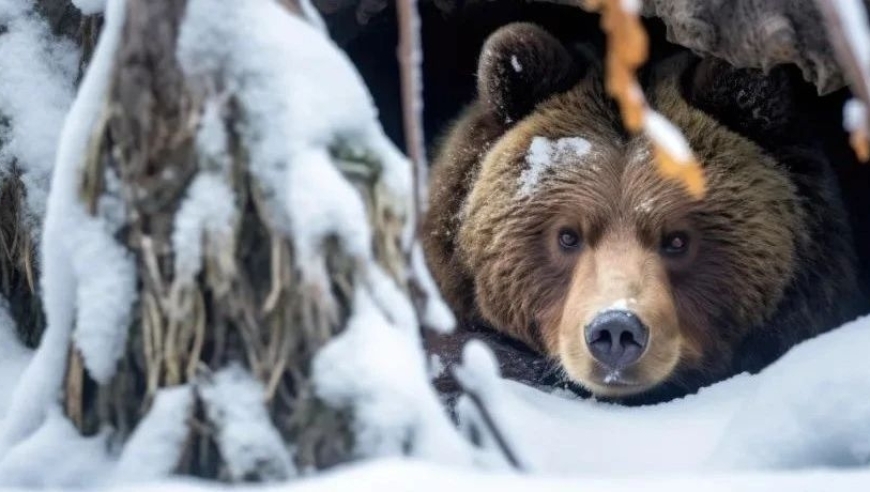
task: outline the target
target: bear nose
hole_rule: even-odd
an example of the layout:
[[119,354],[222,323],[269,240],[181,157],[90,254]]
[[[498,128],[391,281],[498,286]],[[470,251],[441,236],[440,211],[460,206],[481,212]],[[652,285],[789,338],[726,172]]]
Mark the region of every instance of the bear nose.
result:
[[649,335],[648,330],[636,315],[628,311],[616,310],[602,313],[596,316],[585,328],[585,337],[587,345],[594,358],[609,369],[621,369],[637,361],[643,353],[648,341]]

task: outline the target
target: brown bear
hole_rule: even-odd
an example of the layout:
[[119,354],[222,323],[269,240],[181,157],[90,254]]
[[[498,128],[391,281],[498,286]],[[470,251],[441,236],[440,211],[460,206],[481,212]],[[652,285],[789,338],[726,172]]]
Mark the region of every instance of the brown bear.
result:
[[649,105],[681,129],[703,167],[708,189],[703,199],[693,199],[681,184],[659,175],[646,136],[628,134],[622,126],[616,104],[604,92],[600,62],[569,48],[536,25],[517,23],[500,28],[485,42],[478,65],[478,97],[452,127],[440,147],[431,173],[430,204],[423,228],[426,259],[444,295],[462,324],[482,323],[525,344],[558,363],[569,379],[599,397],[631,403],[662,400],[685,394],[739,372],[760,370],[795,344],[855,317],[859,295],[850,229],[832,169],[799,110],[791,77],[780,71],[766,75],[682,53],[657,62],[641,75]]

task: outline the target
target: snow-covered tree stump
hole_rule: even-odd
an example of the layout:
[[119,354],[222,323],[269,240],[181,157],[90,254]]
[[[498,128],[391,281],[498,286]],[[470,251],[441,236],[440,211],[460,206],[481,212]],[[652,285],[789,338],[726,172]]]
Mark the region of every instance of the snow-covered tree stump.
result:
[[[419,331],[420,323],[447,330],[453,322],[434,289],[413,236],[411,166],[381,131],[370,97],[351,63],[332,44],[306,0],[298,6],[272,0],[109,0],[102,33],[63,128],[52,183],[42,247],[46,334],[13,399],[0,441],[0,459],[57,417],[56,405],[82,435],[105,435],[121,449],[117,473],[147,477],[176,472],[232,480],[276,480],[366,455],[422,454],[448,461],[469,461],[470,448],[453,429],[428,382]],[[414,308],[410,278],[428,301]]]

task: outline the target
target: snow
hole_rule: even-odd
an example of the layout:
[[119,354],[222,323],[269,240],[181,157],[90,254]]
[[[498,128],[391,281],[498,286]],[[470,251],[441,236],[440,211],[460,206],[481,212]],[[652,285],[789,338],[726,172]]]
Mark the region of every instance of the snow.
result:
[[4,455],[0,461],[0,489],[7,487],[73,487],[94,486],[102,481],[105,472],[111,465],[111,461],[106,453],[107,443],[107,436],[104,432],[92,437],[82,437],[57,406],[53,406],[47,411],[44,424],[27,440]]
[[571,137],[561,138],[554,141],[545,137],[535,136],[532,140],[525,159],[528,166],[520,175],[519,182],[518,198],[526,198],[534,193],[547,170],[553,166],[569,159],[573,161],[581,159],[591,151],[591,145],[586,139],[579,137]]
[[420,287],[426,296],[426,303],[423,310],[422,319],[423,325],[439,333],[449,333],[454,329],[456,322],[454,315],[444,301],[426,265],[423,251],[419,243],[414,243],[411,254],[411,267],[414,272],[414,278],[420,283]]
[[616,300],[610,305],[600,311],[599,314],[612,311],[629,311],[629,306],[638,302],[635,298],[621,298]]
[[273,424],[265,406],[265,392],[263,386],[239,365],[233,364],[215,373],[209,381],[198,385],[198,393],[203,402],[208,420],[214,426],[217,444],[232,481],[243,481],[246,477],[255,476],[266,481],[276,481],[285,480],[296,474],[289,451]]
[[106,6],[106,0],[72,0],[73,5],[74,5],[85,15],[91,15],[101,13],[103,12]]
[[235,194],[230,186],[231,162],[227,146],[229,137],[223,125],[222,110],[224,101],[211,100],[206,105],[202,115],[196,141],[198,151],[200,172],[194,177],[186,192],[186,196],[174,218],[172,241],[174,256],[175,280],[179,286],[190,285],[200,271],[203,263],[203,246],[210,247],[210,257],[221,257],[220,252],[234,251],[234,231],[239,219]]
[[176,280],[182,284],[190,284],[200,271],[202,264],[204,243],[214,244],[215,251],[227,251],[225,245],[232,243],[234,235],[233,225],[238,221],[238,214],[235,205],[235,195],[225,179],[212,173],[200,173],[193,180],[187,189],[186,196],[175,217],[172,238],[172,243],[175,256],[175,268]]
[[664,149],[679,163],[691,162],[693,154],[691,149],[679,129],[675,126],[659,113],[651,109],[646,109],[644,117],[644,129],[651,140]]
[[[727,471],[861,467],[870,464],[870,401],[864,395],[870,393],[870,366],[866,362],[866,347],[870,346],[870,317],[865,317],[801,344],[757,376],[740,375],[701,390],[698,394],[658,405],[632,408],[568,397],[558,393],[550,394],[498,378],[494,359],[478,344],[466,346],[463,366],[456,371],[462,385],[481,397],[499,429],[526,470],[542,473],[593,476],[626,476],[671,473],[698,473],[710,470]],[[457,407],[460,425],[481,427],[476,410],[466,397]]]
[[723,440],[710,462],[715,465],[741,469],[751,468],[764,469],[778,468],[791,469],[822,466],[845,467],[870,465],[870,399],[857,396],[870,394],[870,366],[867,362],[867,349],[870,345],[870,317],[864,317],[839,329],[799,345],[762,373],[756,389],[729,423]]
[[328,32],[326,24],[316,7],[312,4],[312,0],[299,0],[298,4],[304,17],[315,27],[328,36]]
[[32,12],[32,2],[19,0],[0,0],[0,24],[6,28],[0,39],[0,123],[4,117],[8,119],[8,126],[0,125],[0,178],[18,168],[27,191],[24,218],[34,238],[39,236],[41,223],[45,214],[47,195],[55,158],[56,143],[61,130],[61,125],[74,96],[74,84],[78,69],[79,51],[71,41],[54,38],[45,20]]
[[[114,2],[111,22],[105,30],[92,60],[93,68],[88,71],[63,127],[48,206],[42,249],[49,330],[58,329],[67,330],[74,326],[73,338],[83,357],[86,369],[97,382],[104,383],[110,379],[124,350],[132,307],[135,297],[135,266],[131,254],[113,237],[119,226],[88,214],[79,196],[81,174],[95,128],[103,116],[115,50],[119,41],[123,20],[122,3]],[[67,314],[71,307],[57,305],[49,298],[49,292],[61,288],[71,290],[75,295],[75,322]],[[61,269],[65,276],[71,269],[72,277],[61,282],[53,277],[55,268]],[[67,303],[71,300],[65,292],[63,302]],[[53,319],[52,312],[59,313]]]
[[638,15],[641,13],[642,5],[642,0],[621,0],[620,5],[623,11],[629,14]]
[[368,268],[366,282],[369,292],[374,302],[390,323],[414,337],[419,339],[418,322],[414,308],[410,301],[399,288],[395,281],[378,265],[370,265]]
[[88,215],[79,199],[79,174],[94,125],[101,113],[107,92],[115,49],[123,24],[124,0],[111,0],[107,8],[105,26],[91,64],[64,124],[58,151],[41,246],[43,296],[47,325],[41,344],[14,391],[7,415],[0,432],[0,462],[8,450],[35,432],[43,423],[47,412],[57,400],[66,363],[70,338],[74,335],[84,356],[86,369],[100,382],[111,376],[124,343],[135,285],[132,263],[123,247],[114,241],[112,227],[99,218]]
[[511,65],[513,69],[516,73],[521,73],[523,69],[523,68],[516,55],[512,55],[510,59]]
[[170,475],[179,463],[184,445],[189,436],[188,420],[193,414],[194,397],[192,389],[187,385],[170,388],[164,388],[157,391],[150,409],[126,443],[112,474],[112,483],[130,483],[143,482],[162,478]]
[[[711,473],[696,473],[684,475],[664,474],[654,476],[601,478],[595,477],[545,477],[507,472],[494,473],[460,469],[414,460],[385,459],[339,467],[320,475],[286,484],[273,484],[235,485],[232,490],[268,492],[320,492],[354,490],[372,491],[379,490],[411,490],[423,492],[478,492],[484,490],[498,490],[502,492],[542,492],[572,490],[592,492],[730,492],[734,491],[749,492],[791,491],[811,492],[854,491],[867,490],[870,485],[870,469],[856,470],[817,469],[786,473],[778,472],[745,472],[733,474]],[[180,492],[212,492],[216,490],[226,490],[224,486],[200,480],[176,478],[170,480],[141,484],[101,487],[100,491],[157,492],[169,490]],[[3,492],[13,492],[24,489],[7,488]]]
[[866,106],[859,100],[851,97],[844,105],[844,114],[843,127],[849,132],[862,131],[866,123]]
[[17,338],[15,322],[8,313],[8,306],[5,300],[0,299],[0,390],[0,424],[6,412],[9,401],[10,389],[14,387],[32,356],[32,351],[24,346]]
[[641,213],[647,213],[651,212],[655,204],[655,198],[647,198],[642,201],[635,207],[635,211]]
[[359,456],[371,457],[402,455],[407,448],[411,455],[443,463],[470,464],[474,459],[473,449],[455,430],[429,384],[425,357],[420,347],[419,334],[404,327],[392,324],[384,315],[378,304],[365,287],[358,286],[354,300],[354,313],[343,333],[328,343],[316,356],[312,364],[312,377],[317,395],[330,405],[340,408],[353,408],[356,452]]
[[[323,282],[322,242],[329,237],[338,238],[344,250],[368,263],[371,257],[371,234],[360,196],[338,170],[331,157],[331,150],[339,146],[357,156],[376,155],[383,167],[382,182],[393,202],[384,205],[393,209],[397,217],[406,218],[410,209],[411,185],[410,164],[380,130],[371,98],[353,64],[319,30],[287,12],[274,1],[227,2],[218,0],[192,0],[188,5],[179,40],[178,57],[185,71],[194,78],[219,77],[227,82],[226,90],[238,99],[243,121],[239,129],[251,159],[251,171],[266,198],[270,225],[275,229],[287,233],[298,256],[297,264],[306,266],[305,277],[311,283]],[[329,91],[311,81],[329,81]]]
[[428,372],[429,378],[434,380],[442,375],[446,369],[446,365],[438,354],[431,354],[429,358]]

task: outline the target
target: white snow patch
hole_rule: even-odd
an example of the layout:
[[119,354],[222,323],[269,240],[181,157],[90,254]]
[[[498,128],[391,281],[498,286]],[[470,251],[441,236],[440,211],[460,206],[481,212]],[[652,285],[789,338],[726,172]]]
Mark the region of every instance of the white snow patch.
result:
[[647,213],[651,212],[655,203],[655,198],[651,197],[643,200],[635,207],[635,211],[641,213]]
[[845,103],[843,111],[844,116],[843,123],[844,129],[851,133],[865,128],[867,121],[867,110],[863,102],[855,98],[851,98]]
[[368,267],[366,280],[368,289],[373,300],[390,324],[402,330],[419,341],[421,337],[418,329],[419,323],[413,306],[408,298],[393,279],[376,263]]
[[312,365],[312,377],[318,396],[333,407],[353,409],[356,453],[368,457],[402,455],[408,450],[411,455],[445,463],[469,464],[473,458],[471,447],[461,437],[448,419],[428,381],[425,359],[419,343],[419,336],[404,327],[395,326],[385,317],[370,294],[361,285],[354,296],[354,312],[343,333],[328,343],[316,356]]
[[491,394],[499,383],[499,372],[497,360],[489,348],[482,342],[478,340],[471,340],[463,348],[462,364],[454,369],[454,376],[466,390],[482,395]]
[[193,180],[187,191],[187,195],[175,216],[172,237],[172,243],[175,255],[175,271],[177,280],[184,284],[192,283],[202,266],[204,244],[213,244],[219,249],[232,242],[234,235],[234,224],[239,220],[235,204],[235,194],[223,177],[215,173],[201,172]]
[[32,351],[24,346],[18,339],[16,326],[8,311],[8,303],[4,300],[0,300],[0,428],[2,428],[2,420],[6,412],[10,395],[32,357]]
[[112,463],[108,453],[107,434],[103,433],[93,437],[83,437],[67,418],[62,414],[60,408],[53,406],[47,414],[44,424],[27,440],[10,449],[0,460],[0,487],[68,487],[93,486],[101,482]]
[[106,6],[106,0],[72,0],[72,3],[85,15],[90,15],[97,14],[103,12]]
[[[463,395],[457,403],[455,411],[460,429],[467,435],[476,435],[483,457],[478,460],[488,468],[509,468],[509,464],[502,448],[489,425],[489,420],[485,418],[476,402],[481,402],[491,414],[493,407],[507,403],[501,395],[499,385],[503,383],[495,356],[485,344],[478,340],[470,340],[463,349],[462,363],[453,368],[453,375],[468,394]],[[523,470],[532,471],[536,469],[525,450],[517,448],[524,443],[516,437],[522,430],[503,426],[497,421],[497,431],[512,454],[513,458]]]
[[415,242],[411,254],[411,267],[426,297],[426,303],[423,310],[422,317],[423,325],[439,333],[447,333],[452,332],[456,324],[456,320],[452,312],[444,301],[438,288],[426,264],[425,257],[419,242]]
[[516,55],[511,55],[510,61],[513,69],[516,73],[521,73],[523,69],[523,68]]
[[339,239],[345,250],[367,262],[371,256],[371,235],[360,196],[337,169],[330,154],[330,149],[339,145],[359,155],[374,155],[383,166],[382,184],[395,203],[387,203],[398,217],[406,218],[410,209],[411,176],[409,163],[383,133],[378,123],[374,106],[362,80],[350,61],[323,33],[270,0],[253,0],[245,3],[214,0],[193,0],[188,4],[179,39],[178,57],[185,71],[193,77],[219,77],[227,82],[226,91],[238,98],[243,115],[239,131],[250,152],[252,173],[263,191],[269,207],[267,218],[273,227],[287,233],[299,258],[297,263],[308,268],[303,274],[317,280],[322,274],[322,242],[331,235]]
[[679,129],[659,113],[648,108],[645,113],[644,122],[644,127],[645,131],[651,140],[668,152],[676,161],[682,163],[691,161],[693,156],[692,151]]
[[617,369],[612,371],[605,375],[603,380],[605,384],[610,384],[614,382],[619,381],[622,377],[621,371]]
[[[58,139],[64,117],[73,99],[79,56],[78,48],[68,40],[55,38],[43,18],[32,11],[34,2],[17,0],[0,0],[0,24],[7,29],[0,37],[0,134],[0,180],[17,167],[27,191],[24,217],[35,238],[40,234]],[[8,125],[1,124],[5,116]]]
[[428,369],[429,378],[433,380],[438,378],[445,372],[446,366],[441,357],[437,354],[430,354],[429,358],[429,362]]
[[591,149],[591,145],[586,139],[578,137],[567,137],[553,141],[545,137],[535,136],[532,140],[525,159],[528,166],[520,175],[519,182],[518,198],[525,198],[534,193],[547,170],[555,164],[559,164],[568,159],[582,159]]
[[0,436],[0,459],[11,446],[28,437],[43,423],[47,411],[57,399],[62,381],[73,325],[77,327],[76,339],[84,355],[87,369],[98,381],[105,381],[111,376],[126,339],[128,317],[134,294],[135,281],[133,266],[123,247],[115,242],[110,231],[111,227],[98,218],[88,215],[78,197],[80,171],[94,125],[101,112],[106,97],[115,51],[123,24],[124,0],[111,0],[108,5],[104,27],[92,61],[72,108],[65,121],[58,151],[41,246],[43,299],[47,321],[47,326],[40,345],[14,393]]
[[642,7],[642,0],[621,0],[620,5],[623,11],[630,14],[639,15],[641,11]]
[[[112,19],[108,19],[88,71],[63,127],[49,201],[42,248],[46,271],[44,275],[50,330],[53,323],[68,324],[72,322],[66,315],[70,307],[51,306],[49,290],[64,288],[75,292],[75,342],[82,354],[87,371],[98,383],[106,383],[114,373],[118,359],[122,356],[126,342],[132,306],[136,296],[135,286],[136,282],[135,264],[129,252],[115,240],[114,233],[119,225],[89,215],[79,197],[80,177],[94,130],[105,109],[115,50],[119,43],[124,14],[122,2],[112,2]],[[68,261],[74,279],[64,278],[59,286],[49,271],[55,262]],[[63,319],[51,320],[52,309],[63,313]],[[65,296],[63,303],[71,300]]]
[[264,403],[264,387],[241,366],[233,364],[215,373],[209,381],[203,381],[196,386],[204,405],[208,419],[217,431],[216,441],[222,458],[233,481],[242,481],[249,474],[268,481],[285,480],[296,474],[289,451],[277,430],[272,423]]
[[190,431],[188,419],[192,417],[194,400],[193,390],[188,386],[170,387],[158,391],[148,412],[137,425],[136,429],[125,444],[117,464],[112,473],[112,483],[132,483],[168,477],[177,467]]
[[608,306],[598,311],[597,315],[617,311],[631,312],[631,306],[638,304],[636,298],[621,298],[614,301]]

